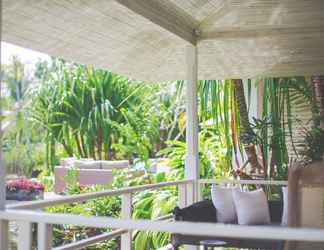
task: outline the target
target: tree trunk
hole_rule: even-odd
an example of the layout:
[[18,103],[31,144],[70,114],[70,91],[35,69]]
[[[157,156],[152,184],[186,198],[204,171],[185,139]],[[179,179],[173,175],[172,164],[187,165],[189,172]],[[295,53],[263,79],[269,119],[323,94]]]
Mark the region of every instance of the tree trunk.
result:
[[314,90],[316,102],[319,113],[319,125],[321,129],[324,129],[324,76],[313,76],[312,78],[312,82]]
[[75,139],[78,151],[81,158],[84,158],[84,156],[81,146],[79,138],[77,133],[75,133],[74,137]]
[[86,146],[83,135],[80,133],[80,141],[82,150],[84,154],[84,157],[87,158],[88,158],[88,154]]
[[240,117],[240,139],[244,146],[244,148],[248,158],[248,160],[251,166],[251,173],[261,172],[262,167],[258,161],[255,145],[255,134],[253,130],[250,125],[249,120],[245,97],[243,85],[243,81],[240,79],[235,79],[232,81],[234,84],[235,91],[237,106],[239,111]]
[[98,159],[101,160],[102,160],[102,153],[103,137],[103,133],[102,128],[99,128],[97,134],[97,145]]
[[63,139],[61,143],[63,146],[63,147],[68,155],[69,157],[73,157],[73,150],[70,146],[66,144],[65,140]]

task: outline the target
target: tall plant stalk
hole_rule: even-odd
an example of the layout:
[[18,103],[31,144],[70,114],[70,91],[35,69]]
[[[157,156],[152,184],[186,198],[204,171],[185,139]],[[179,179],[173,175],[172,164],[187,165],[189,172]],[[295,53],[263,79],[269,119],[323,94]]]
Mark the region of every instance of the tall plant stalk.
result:
[[228,165],[232,165],[232,158],[234,154],[236,164],[236,168],[240,168],[238,157],[238,153],[242,150],[240,146],[238,135],[240,124],[238,108],[235,98],[234,87],[230,80],[207,80],[199,82],[199,97],[200,119],[202,123],[207,122],[212,125],[215,133],[222,142],[223,140],[226,147],[226,156]]
[[259,163],[256,151],[256,136],[251,126],[249,121],[247,105],[246,104],[244,91],[243,82],[241,79],[234,79],[233,82],[236,96],[236,100],[239,112],[240,122],[240,139],[243,145],[248,158],[248,160],[251,166],[251,173],[261,172],[262,168],[261,164]]

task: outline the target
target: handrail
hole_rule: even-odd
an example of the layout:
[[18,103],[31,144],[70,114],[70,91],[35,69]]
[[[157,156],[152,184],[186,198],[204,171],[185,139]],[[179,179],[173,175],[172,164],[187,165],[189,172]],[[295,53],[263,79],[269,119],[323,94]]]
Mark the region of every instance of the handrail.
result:
[[[130,187],[126,187],[114,190],[107,190],[96,192],[74,195],[72,195],[45,200],[35,201],[22,202],[18,204],[11,204],[6,206],[7,209],[38,209],[60,204],[69,203],[81,202],[97,198],[108,196],[120,195],[126,193],[132,193],[146,190],[151,189],[157,189],[162,187],[179,185],[193,182],[193,180],[180,180],[182,181],[165,182],[154,184],[150,184]],[[217,180],[209,179],[197,180],[201,184],[225,184],[229,183],[234,184],[244,184],[267,185],[287,185],[287,181],[261,180],[239,180],[221,179]]]
[[7,209],[37,209],[44,208],[50,206],[69,203],[81,202],[86,201],[92,199],[108,196],[114,196],[129,193],[139,192],[140,191],[156,189],[169,186],[174,186],[183,184],[187,184],[193,182],[193,180],[180,180],[182,181],[165,182],[154,184],[141,185],[139,186],[126,187],[114,190],[113,189],[96,192],[80,194],[61,197],[54,198],[46,200],[34,201],[22,202],[18,204],[11,204],[6,206]]
[[[79,249],[96,244],[96,243],[112,239],[121,235],[128,232],[128,230],[124,229],[119,229],[109,232],[100,234],[92,237],[77,241],[61,246],[53,248],[53,250],[74,250]],[[168,220],[172,218],[172,214],[168,214],[163,216],[162,216],[152,219],[155,221]]]
[[53,250],[74,250],[86,247],[103,241],[112,239],[121,235],[124,233],[128,232],[127,231],[126,229],[118,229],[120,230],[115,230],[111,232],[105,233],[89,238],[74,242],[73,242],[69,244],[53,248]]
[[241,180],[223,179],[202,179],[197,181],[201,184],[242,184],[261,185],[273,185],[284,186],[288,185],[288,182],[286,181],[268,180]]
[[[51,224],[73,224],[92,227],[117,229],[109,233],[106,233],[56,248],[57,250],[64,249],[80,249],[80,247],[88,246],[95,243],[121,235],[122,249],[130,249],[131,243],[131,230],[139,230],[164,231],[174,233],[191,234],[211,236],[229,236],[221,234],[208,234],[208,229],[202,228],[200,234],[196,229],[196,225],[190,225],[187,233],[182,226],[180,231],[176,228],[170,227],[173,223],[165,225],[165,230],[161,225],[155,222],[162,220],[170,220],[172,216],[168,215],[157,218],[153,220],[131,220],[131,211],[132,193],[171,186],[179,186],[179,205],[186,206],[192,197],[193,192],[187,191],[187,188],[193,188],[194,182],[200,185],[211,184],[227,184],[225,183],[240,184],[269,185],[287,185],[287,181],[259,180],[230,180],[222,179],[220,180],[184,180],[171,182],[167,182],[114,189],[97,192],[66,196],[39,201],[26,202],[17,204],[13,204],[6,206],[6,210],[0,213],[0,221],[3,215],[3,220],[16,220],[26,224],[21,224],[26,232],[31,232],[31,223],[35,222],[41,225],[47,225],[49,229],[42,230],[40,235],[41,249],[47,249],[51,241],[47,240],[51,235]],[[61,204],[68,203],[83,202],[92,199],[108,196],[114,196],[116,195],[122,195],[122,202],[121,219],[116,219],[108,217],[97,217],[93,216],[89,217],[77,215],[57,214],[53,214],[36,211],[32,211],[27,209],[38,209]],[[301,238],[297,239],[295,235],[291,234],[287,236],[272,236],[268,239],[277,239],[302,240]],[[236,237],[243,238],[259,238],[254,236],[246,236],[240,231]],[[311,233],[316,236],[307,240],[311,241],[318,241],[317,232],[311,229]],[[252,229],[250,226],[245,228],[240,228],[240,230]],[[304,229],[303,233],[308,233],[308,229]],[[260,235],[260,239],[265,239],[264,235]],[[190,227],[194,227],[195,229],[191,231]],[[324,234],[324,229],[319,231]],[[215,224],[208,225],[215,227]],[[260,230],[259,226],[256,230]]]
[[235,238],[249,238],[267,240],[286,240],[297,241],[320,242],[324,242],[324,229],[297,228],[257,226],[229,225],[214,223],[206,223],[184,222],[178,221],[174,222],[143,220],[119,219],[108,217],[85,216],[60,214],[53,214],[28,210],[8,210],[0,212],[0,219],[9,220],[13,220],[51,224],[73,224],[83,226],[101,228],[117,228],[131,230],[138,230],[175,233],[189,235]]

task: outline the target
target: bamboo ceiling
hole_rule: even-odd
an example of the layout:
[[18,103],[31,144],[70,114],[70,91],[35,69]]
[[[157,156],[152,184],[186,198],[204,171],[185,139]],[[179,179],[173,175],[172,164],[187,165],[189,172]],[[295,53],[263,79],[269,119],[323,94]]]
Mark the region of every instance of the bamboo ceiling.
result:
[[200,79],[215,79],[244,78],[262,76],[283,76],[324,74],[324,0],[147,0],[3,0],[3,1],[2,40],[11,43],[77,62],[107,69],[139,80],[158,81],[185,79],[185,46],[191,43],[198,43],[198,73]]

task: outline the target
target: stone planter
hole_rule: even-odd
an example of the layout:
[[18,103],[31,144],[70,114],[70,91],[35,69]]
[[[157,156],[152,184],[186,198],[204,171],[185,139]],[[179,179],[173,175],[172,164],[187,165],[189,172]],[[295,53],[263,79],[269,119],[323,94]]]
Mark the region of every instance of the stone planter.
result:
[[8,189],[7,187],[6,192],[6,199],[9,200],[26,201],[30,201],[43,199],[44,195],[44,194],[43,190],[34,190],[16,189]]

